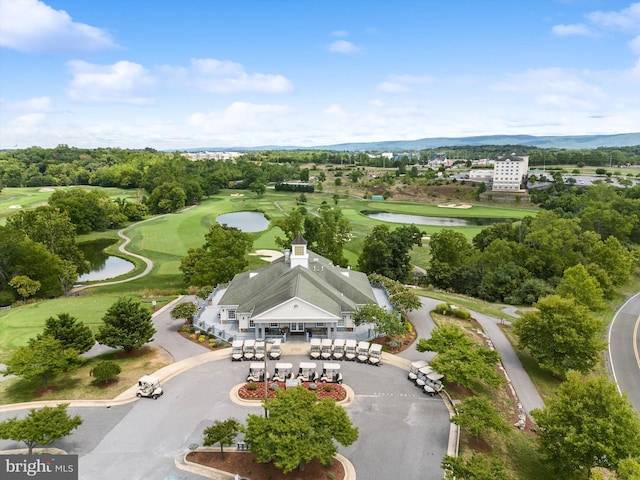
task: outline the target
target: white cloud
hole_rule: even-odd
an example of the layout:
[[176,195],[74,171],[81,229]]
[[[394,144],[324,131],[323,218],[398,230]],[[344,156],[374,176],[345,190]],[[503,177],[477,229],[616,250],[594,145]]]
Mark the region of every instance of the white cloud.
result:
[[0,18],[0,46],[9,48],[24,52],[84,52],[116,47],[114,41],[107,32],[99,28],[76,22],[63,10],[55,10],[39,0],[0,0],[2,11]]
[[636,33],[640,30],[640,2],[631,4],[628,8],[623,9],[617,12],[615,11],[604,12],[600,11],[596,11],[589,14],[586,17],[595,24],[602,27],[620,30],[629,31]]
[[556,25],[552,28],[552,32],[556,35],[561,36],[567,36],[578,35],[587,36],[591,34],[590,28],[583,24],[571,24],[567,25],[563,24],[558,24],[560,25]]
[[198,59],[191,59],[188,67],[164,65],[157,68],[167,80],[173,83],[189,85],[199,90],[211,93],[251,92],[274,93],[281,93],[293,90],[293,84],[285,77],[281,75],[258,73],[247,74],[241,64],[229,61],[210,58],[202,58]]
[[50,97],[43,97],[33,98],[25,100],[13,102],[8,104],[8,108],[19,111],[26,112],[48,112],[52,110],[53,103]]
[[141,105],[152,103],[153,99],[146,96],[141,96],[139,92],[153,85],[156,81],[142,65],[126,61],[120,61],[110,65],[96,65],[83,61],[77,60],[66,63],[74,76],[67,91],[70,98],[77,101],[82,101],[102,103],[124,103]]
[[232,132],[239,137],[246,137],[246,133],[255,134],[255,130],[262,131],[261,134],[281,127],[291,109],[287,106],[275,104],[256,104],[245,102],[235,102],[221,112],[195,113],[189,116],[188,121],[189,125],[201,129],[204,133],[215,134],[228,133]]
[[337,30],[331,32],[331,36],[338,37],[343,37],[348,36],[348,32],[344,30]]
[[347,55],[354,54],[360,51],[359,47],[353,43],[345,40],[339,40],[331,43],[328,47],[329,51],[336,53],[347,54]]
[[634,53],[640,56],[640,34],[633,39],[629,42],[629,44],[631,48]]
[[386,93],[393,93],[393,94],[410,92],[414,90],[413,87],[417,85],[422,85],[430,83],[434,81],[434,78],[430,76],[398,75],[389,75],[387,80],[379,83],[377,87],[379,91]]
[[332,104],[324,109],[324,114],[329,117],[333,119],[345,120],[349,118],[348,113],[344,110],[342,106],[338,104]]

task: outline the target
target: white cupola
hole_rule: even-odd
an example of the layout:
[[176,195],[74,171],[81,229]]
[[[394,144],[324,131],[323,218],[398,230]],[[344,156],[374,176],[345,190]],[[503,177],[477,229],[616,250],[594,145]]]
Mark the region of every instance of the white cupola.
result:
[[291,269],[299,265],[305,267],[303,268],[308,268],[308,262],[309,256],[307,250],[307,242],[299,232],[298,234],[292,243],[292,251],[290,257],[290,261]]

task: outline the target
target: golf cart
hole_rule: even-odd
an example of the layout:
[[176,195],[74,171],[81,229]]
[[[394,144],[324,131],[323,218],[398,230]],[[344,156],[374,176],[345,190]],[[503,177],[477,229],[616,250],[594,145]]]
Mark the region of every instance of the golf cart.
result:
[[321,342],[321,358],[324,360],[328,360],[332,358],[333,343],[331,339],[327,338],[328,339],[322,339]]
[[244,341],[244,347],[243,360],[254,360],[255,358],[255,345],[256,341],[252,339],[248,339]]
[[290,363],[275,363],[275,369],[274,373],[272,377],[272,381],[285,382],[293,377],[293,365]]
[[370,345],[369,352],[369,357],[368,362],[372,365],[379,366],[381,365],[382,345],[374,343]]
[[336,360],[342,360],[344,359],[345,351],[345,340],[343,339],[336,339],[334,340],[333,351],[333,359]]
[[147,397],[151,398],[155,400],[163,395],[163,391],[160,386],[160,382],[158,378],[154,376],[146,375],[138,379],[138,388],[137,397]]
[[281,354],[281,340],[279,339],[273,339],[272,342],[269,352],[269,358],[273,360],[277,360],[280,358]]
[[318,374],[316,370],[316,362],[301,362],[300,364],[299,371],[297,377],[299,381],[306,382],[316,382],[318,379]]
[[332,383],[336,383],[341,384],[343,380],[342,372],[341,374],[340,369],[340,364],[334,363],[324,363],[322,373],[319,379],[320,382]]
[[309,353],[310,359],[315,360],[320,358],[321,352],[321,340],[318,338],[312,338],[310,341],[310,351]]
[[264,362],[250,362],[249,374],[247,376],[247,382],[265,382],[265,372],[266,374],[266,380],[269,380],[269,373],[265,371]]
[[441,391],[442,391],[443,387],[442,383],[441,382],[432,380],[427,377],[426,382],[423,388],[424,393],[428,394],[432,396]]
[[358,343],[357,354],[357,360],[359,363],[363,363],[367,362],[369,357],[369,353],[370,343],[366,341],[361,341]]
[[356,359],[357,355],[357,343],[355,340],[349,339],[345,341],[345,359],[348,361],[352,361]]
[[415,382],[416,386],[420,387],[421,389],[426,383],[427,379],[427,375],[433,372],[433,369],[427,364],[419,369],[417,373],[416,381]]
[[234,361],[241,361],[243,357],[243,346],[244,344],[243,340],[234,340],[232,343],[232,347],[231,360]]
[[408,373],[408,379],[415,383],[418,376],[418,373],[419,369],[428,365],[428,362],[427,362],[423,360],[418,360],[420,361],[415,361],[411,363],[409,372]]
[[265,342],[262,340],[257,340],[255,344],[255,350],[254,359],[257,361],[263,361],[266,353],[265,346]]

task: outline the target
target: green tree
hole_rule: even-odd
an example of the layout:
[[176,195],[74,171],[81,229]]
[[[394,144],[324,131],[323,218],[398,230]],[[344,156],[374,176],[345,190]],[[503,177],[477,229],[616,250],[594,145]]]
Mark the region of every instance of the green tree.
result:
[[103,361],[99,361],[90,371],[90,376],[94,377],[98,383],[105,382],[105,383],[114,378],[121,372],[121,367],[116,363],[112,361],[105,360]]
[[420,352],[431,351],[437,352],[436,357],[429,363],[434,369],[445,376],[447,380],[471,389],[475,382],[484,382],[492,386],[497,386],[505,382],[494,366],[500,359],[499,353],[475,342],[470,338],[457,325],[444,325],[436,327],[432,332],[430,339],[420,338],[415,348]]
[[467,458],[459,457],[453,457],[446,454],[440,466],[445,470],[445,480],[510,480],[511,478],[506,472],[505,466],[502,462],[495,460],[491,460],[484,455],[474,453],[471,457]]
[[47,390],[49,378],[63,372],[70,371],[76,368],[80,364],[80,359],[77,351],[72,348],[65,348],[62,342],[50,336],[44,336],[39,338],[30,340],[28,345],[18,348],[6,362],[6,367],[5,374],[13,374],[28,380],[41,377],[43,381],[43,388]]
[[620,395],[615,384],[602,376],[585,378],[572,371],[546,402],[544,409],[534,409],[531,413],[537,425],[538,440],[542,453],[547,457],[549,465],[564,478],[588,478],[590,470],[596,466],[616,470],[620,462],[628,458],[640,456],[640,420],[637,413],[624,395]]
[[234,418],[229,418],[223,421],[218,420],[208,427],[203,432],[204,437],[203,446],[212,446],[219,442],[221,455],[223,459],[224,457],[223,445],[229,445],[233,443],[238,434],[244,430],[242,425]]
[[193,320],[193,316],[197,313],[197,309],[196,305],[192,302],[184,302],[177,305],[171,310],[170,314],[171,318],[175,320],[179,319],[183,319],[186,325],[190,325]]
[[205,244],[201,247],[189,249],[187,256],[182,259],[180,269],[183,273],[186,283],[193,286],[212,285],[228,282],[237,274],[245,270],[249,264],[246,256],[252,249],[253,241],[249,235],[236,228],[215,223],[205,236]]
[[152,213],[159,214],[169,213],[177,211],[185,207],[187,198],[187,194],[181,184],[175,181],[169,181],[162,184],[153,189],[146,203],[149,209]]
[[469,262],[474,252],[474,248],[463,234],[450,229],[444,229],[432,235],[429,244],[431,252],[431,257],[427,271],[428,271],[427,277],[430,283],[439,288],[445,289],[454,287],[458,280],[459,273]]
[[623,285],[628,282],[633,272],[638,266],[638,259],[614,237],[609,237],[603,242],[599,242],[590,250],[588,258],[589,262],[594,263],[606,271],[610,278],[613,285],[618,286]]
[[408,278],[411,270],[410,253],[413,246],[421,245],[422,232],[414,225],[408,226],[402,226],[392,231],[387,225],[377,225],[365,239],[363,248],[358,260],[358,269],[368,274],[376,273],[404,283]]
[[329,399],[317,400],[316,394],[301,387],[279,391],[277,397],[264,401],[264,406],[268,412],[268,419],[261,415],[252,414],[248,415],[245,439],[259,462],[271,461],[286,474],[297,468],[304,469],[304,464],[317,457],[323,465],[329,465],[338,451],[333,439],[344,446],[350,445],[358,439],[358,428],[353,425],[344,408]]
[[515,332],[519,339],[520,345],[529,350],[541,367],[563,377],[571,370],[575,370],[585,373],[589,372],[599,360],[599,356],[607,345],[601,338],[604,327],[600,320],[592,316],[586,307],[576,304],[574,300],[562,298],[556,295],[541,298],[535,305],[536,310],[526,312],[514,322]]
[[69,416],[67,412],[68,403],[63,403],[53,407],[44,407],[40,409],[30,409],[30,413],[25,417],[21,419],[14,417],[8,419],[0,423],[0,438],[24,442],[28,448],[28,454],[32,456],[34,447],[38,445],[47,446],[68,435],[82,424],[82,420],[79,415]]
[[284,233],[285,237],[276,236],[275,241],[276,245],[283,249],[290,249],[293,241],[299,232],[301,232],[303,228],[304,216],[300,210],[296,208],[287,216],[273,220],[272,225],[279,228]]
[[86,352],[94,346],[95,340],[90,328],[76,318],[67,313],[62,313],[55,317],[50,317],[46,320],[44,330],[41,336],[51,336],[60,341],[65,348],[72,348],[81,354]]
[[266,191],[266,187],[264,183],[259,181],[258,181],[251,183],[250,188],[251,191],[257,194],[258,197],[262,197]]
[[305,218],[304,226],[305,230],[304,238],[308,241],[309,248],[320,255],[327,258],[337,265],[345,266],[349,263],[343,253],[344,244],[350,239],[351,226],[349,221],[342,213],[341,209],[328,207],[320,209],[318,217],[309,216]]
[[492,407],[491,403],[487,397],[482,395],[478,395],[465,398],[460,404],[456,405],[456,414],[452,417],[450,421],[465,429],[479,441],[482,433],[487,430],[492,430],[499,433],[505,433],[509,431],[509,426],[496,410]]
[[35,295],[42,285],[39,281],[30,279],[28,276],[23,275],[19,275],[12,278],[9,282],[9,286],[13,287],[21,297],[25,300],[30,297]]
[[619,464],[618,462],[617,475],[619,480],[640,480],[640,459],[636,459],[629,457],[628,458],[620,460]]
[[97,334],[94,338],[100,343],[115,348],[123,348],[125,352],[130,352],[153,340],[153,335],[157,332],[152,321],[152,315],[148,308],[144,307],[140,302],[134,301],[130,298],[124,298],[119,300],[110,307],[105,314],[102,319],[104,323],[100,326]]
[[563,277],[556,291],[559,296],[567,298],[573,298],[577,303],[586,307],[590,310],[595,311],[603,310],[606,306],[604,299],[604,293],[597,279],[591,276],[582,264],[578,264],[565,270]]
[[408,325],[398,315],[393,312],[388,312],[383,308],[378,305],[372,304],[366,304],[359,308],[357,312],[353,316],[354,323],[357,325],[368,322],[376,324],[376,331],[380,334],[385,334],[392,338],[407,333],[408,329]]

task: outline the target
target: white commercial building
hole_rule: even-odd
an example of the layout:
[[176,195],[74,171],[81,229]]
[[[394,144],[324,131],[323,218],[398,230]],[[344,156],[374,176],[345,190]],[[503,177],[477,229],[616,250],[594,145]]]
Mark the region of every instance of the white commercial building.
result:
[[514,153],[504,156],[496,160],[494,164],[493,183],[492,191],[516,192],[521,190],[521,184],[528,170],[529,156],[518,156]]

